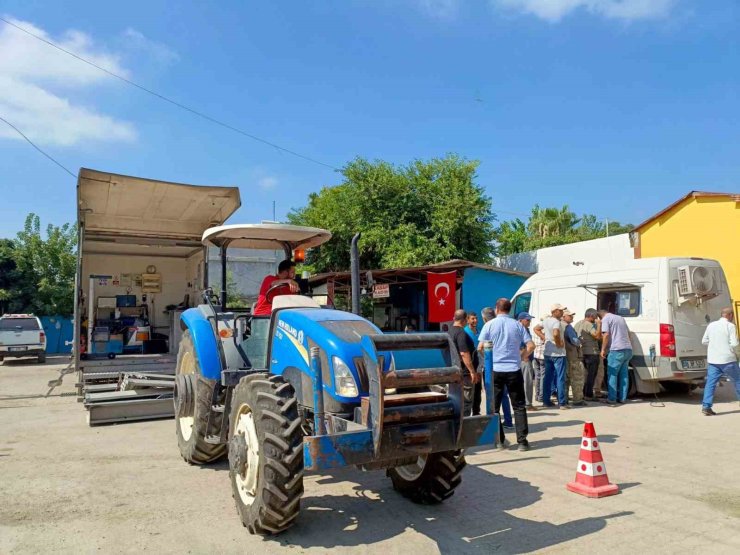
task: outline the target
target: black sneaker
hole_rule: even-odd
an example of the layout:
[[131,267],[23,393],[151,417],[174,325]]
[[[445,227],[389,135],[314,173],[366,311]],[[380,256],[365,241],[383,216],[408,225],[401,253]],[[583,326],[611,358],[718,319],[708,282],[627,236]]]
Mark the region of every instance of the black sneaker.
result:
[[518,451],[521,452],[529,451],[530,450],[530,446],[528,442],[523,442],[525,443],[520,443],[518,446]]
[[580,407],[587,406],[587,403],[584,401],[580,401],[572,403],[573,406],[578,406]]
[[702,410],[702,414],[706,416],[713,416],[717,414],[717,413],[712,410],[712,408],[703,408]]

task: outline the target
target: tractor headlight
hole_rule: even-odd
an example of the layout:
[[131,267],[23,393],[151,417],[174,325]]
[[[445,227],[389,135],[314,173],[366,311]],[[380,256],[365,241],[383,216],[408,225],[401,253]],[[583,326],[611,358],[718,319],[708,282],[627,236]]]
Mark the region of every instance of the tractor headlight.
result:
[[350,369],[343,360],[336,356],[332,356],[332,360],[335,390],[338,395],[346,397],[354,397],[358,396],[358,389],[354,378]]

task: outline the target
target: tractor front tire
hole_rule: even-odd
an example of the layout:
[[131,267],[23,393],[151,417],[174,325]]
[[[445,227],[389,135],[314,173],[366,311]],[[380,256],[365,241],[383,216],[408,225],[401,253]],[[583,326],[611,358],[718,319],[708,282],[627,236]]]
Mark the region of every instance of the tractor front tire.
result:
[[227,444],[210,444],[205,441],[206,436],[220,434],[223,413],[214,412],[211,418],[211,426],[208,430],[208,416],[211,411],[213,392],[217,384],[216,380],[207,379],[202,374],[190,331],[186,329],[182,336],[178,352],[176,374],[192,374],[194,387],[191,414],[175,414],[176,431],[178,446],[183,459],[190,464],[205,464],[213,462],[224,456],[227,451]]
[[461,473],[467,463],[461,450],[456,450],[420,456],[415,463],[388,469],[387,474],[391,479],[395,490],[414,502],[422,504],[438,504],[453,495],[454,491],[461,483]]
[[298,516],[303,488],[303,436],[297,400],[293,387],[281,376],[260,373],[244,377],[233,390],[231,403],[229,457],[231,483],[237,510],[243,524],[252,534],[267,535],[280,533],[290,527]]

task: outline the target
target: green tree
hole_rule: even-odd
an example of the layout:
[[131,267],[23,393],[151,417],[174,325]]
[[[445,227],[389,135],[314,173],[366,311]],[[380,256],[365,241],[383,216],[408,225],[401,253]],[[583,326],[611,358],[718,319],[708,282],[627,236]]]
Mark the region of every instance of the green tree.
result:
[[293,211],[287,216],[291,224],[327,228],[334,234],[330,242],[308,253],[307,266],[314,271],[337,271],[349,269],[349,247],[352,236],[357,232],[363,232],[360,243],[361,266],[365,268],[384,268],[422,265],[458,258],[481,262],[491,261],[494,225],[490,199],[475,182],[477,163],[452,155],[426,161],[417,160],[406,166],[398,166],[382,161],[370,162],[360,157],[350,162],[341,170],[344,179],[340,185],[323,188],[320,192],[311,194],[305,207]]
[[77,234],[75,225],[65,224],[60,227],[49,224],[46,229],[46,238],[42,237],[39,217],[32,213],[27,216],[23,231],[19,232],[13,243],[11,255],[16,267],[10,291],[10,310],[16,312],[32,312],[39,315],[72,314],[74,307],[74,282],[76,267],[76,254]]
[[[535,204],[526,225],[521,219],[503,222],[495,229],[496,251],[499,256],[505,256],[519,252],[523,252],[580,241],[599,238],[607,236],[607,230],[605,222],[590,214],[585,214],[579,218],[566,205],[561,208],[542,208]],[[623,225],[615,221],[609,221],[608,235],[614,235],[629,232],[634,228],[631,224]]]
[[0,239],[0,314],[9,312],[9,307],[13,294],[12,288],[15,282],[16,268],[14,260],[12,255],[13,251],[13,242],[8,239]]

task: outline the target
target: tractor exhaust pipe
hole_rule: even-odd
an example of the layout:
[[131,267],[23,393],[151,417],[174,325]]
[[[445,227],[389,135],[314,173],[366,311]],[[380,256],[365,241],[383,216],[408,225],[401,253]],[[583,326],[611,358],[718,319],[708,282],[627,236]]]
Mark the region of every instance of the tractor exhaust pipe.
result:
[[351,312],[360,316],[360,307],[360,268],[358,242],[362,233],[358,233],[353,236],[351,243],[350,253],[351,261]]

